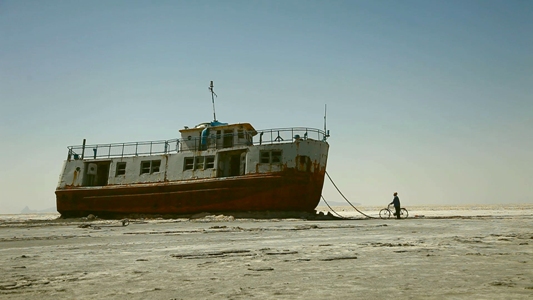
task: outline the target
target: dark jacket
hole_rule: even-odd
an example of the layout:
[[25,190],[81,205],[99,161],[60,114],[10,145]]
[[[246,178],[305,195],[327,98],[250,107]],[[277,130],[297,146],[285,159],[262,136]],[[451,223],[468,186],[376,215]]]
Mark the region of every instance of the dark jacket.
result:
[[398,196],[394,196],[394,197],[393,201],[388,205],[393,204],[395,208],[398,207],[399,209],[400,205],[400,201]]

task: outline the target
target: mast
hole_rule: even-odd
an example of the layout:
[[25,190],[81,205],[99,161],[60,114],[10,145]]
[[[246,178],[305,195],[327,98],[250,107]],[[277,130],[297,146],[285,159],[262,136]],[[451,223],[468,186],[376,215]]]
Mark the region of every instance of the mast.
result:
[[217,121],[216,116],[215,108],[214,97],[217,96],[215,92],[213,90],[214,86],[213,81],[210,81],[210,85],[209,89],[212,95],[213,114],[213,120],[216,121]]
[[327,108],[327,104],[325,104],[324,117],[324,133],[326,133],[326,122]]
[[329,134],[329,130],[327,130],[326,120],[327,112],[327,104],[325,104],[324,115],[324,134],[323,141],[326,141],[329,136],[330,136]]

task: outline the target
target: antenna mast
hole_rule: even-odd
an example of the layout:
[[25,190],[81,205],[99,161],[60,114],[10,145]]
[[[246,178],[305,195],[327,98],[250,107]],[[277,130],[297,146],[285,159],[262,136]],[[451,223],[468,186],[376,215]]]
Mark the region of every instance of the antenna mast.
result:
[[217,121],[216,117],[215,108],[214,98],[215,96],[218,97],[214,91],[213,90],[214,86],[213,81],[210,81],[210,85],[209,89],[212,95],[213,114],[214,120],[215,121]]
[[329,130],[327,130],[326,123],[327,108],[327,104],[325,104],[324,119],[324,135],[323,140],[326,141],[329,136]]
[[326,133],[326,118],[327,108],[327,104],[325,104],[324,120],[324,133]]

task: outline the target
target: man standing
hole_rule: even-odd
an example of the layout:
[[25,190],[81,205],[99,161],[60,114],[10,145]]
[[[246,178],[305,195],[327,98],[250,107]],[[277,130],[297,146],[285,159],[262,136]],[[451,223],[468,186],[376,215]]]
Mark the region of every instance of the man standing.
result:
[[392,202],[389,205],[393,204],[396,212],[395,214],[397,219],[400,219],[400,209],[401,209],[400,205],[400,201],[398,195],[397,197],[398,193],[396,192],[393,193],[394,198]]

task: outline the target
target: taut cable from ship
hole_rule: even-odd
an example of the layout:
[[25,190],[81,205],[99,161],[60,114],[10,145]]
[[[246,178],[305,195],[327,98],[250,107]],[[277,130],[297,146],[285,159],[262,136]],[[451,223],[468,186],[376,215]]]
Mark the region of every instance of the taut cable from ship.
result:
[[[339,193],[345,200],[348,204],[358,212],[368,218],[376,218],[364,213],[355,207],[343,194],[337,186],[330,176],[327,171],[325,173],[333,185]],[[351,219],[353,218],[348,218],[343,216],[339,214],[335,211],[333,209],[327,202],[323,196],[321,196],[322,200],[324,200],[324,201],[330,210],[336,215],[341,218],[346,219]]]

